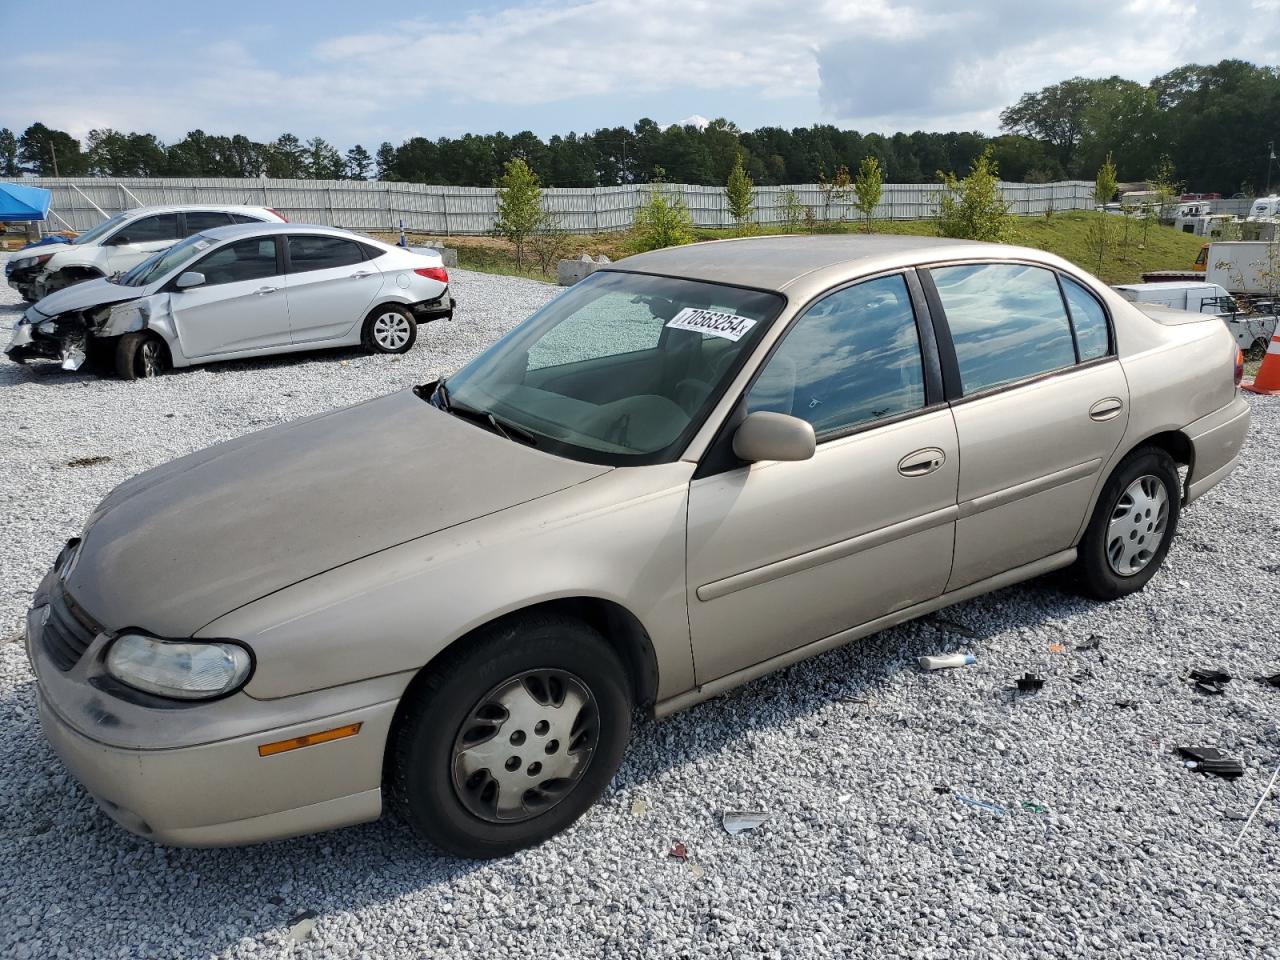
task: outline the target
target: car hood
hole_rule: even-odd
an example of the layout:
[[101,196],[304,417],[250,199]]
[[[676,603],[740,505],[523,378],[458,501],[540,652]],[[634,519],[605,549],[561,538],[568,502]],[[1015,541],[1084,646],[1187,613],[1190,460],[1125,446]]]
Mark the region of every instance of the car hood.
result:
[[48,318],[71,312],[133,300],[145,295],[147,288],[131,287],[114,284],[104,277],[72,285],[52,293],[37,302],[33,309]]
[[108,631],[131,626],[164,637],[185,637],[231,610],[321,572],[385,549],[547,495],[608,472],[609,468],[546,455],[438,410],[408,389],[376,400],[272,428],[203,450],[143,473],[116,488],[91,515],[78,557],[67,576],[67,588],[78,603]]

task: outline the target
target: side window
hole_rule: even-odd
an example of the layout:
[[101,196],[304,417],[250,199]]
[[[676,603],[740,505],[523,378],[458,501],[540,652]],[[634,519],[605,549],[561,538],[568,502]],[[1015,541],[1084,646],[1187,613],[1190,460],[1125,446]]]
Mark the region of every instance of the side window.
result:
[[931,269],[956,350],[963,392],[967,394],[1073,365],[1076,360],[1070,325],[1055,274],[1047,269],[1017,264],[977,264]]
[[362,262],[363,256],[360,246],[355,242],[340,238],[321,235],[290,235],[287,240],[290,255],[291,271],[295,273],[341,267]]
[[178,219],[176,213],[167,213],[143,218],[127,224],[115,233],[109,242],[114,245],[144,243],[177,239],[177,227]]
[[190,269],[205,275],[206,286],[272,277],[277,274],[276,253],[274,240],[269,238],[251,238],[237,241],[220,248],[209,254]]
[[233,223],[255,223],[266,222],[262,218],[240,213],[232,213],[228,215]]
[[[528,371],[637,351],[657,348],[666,321],[653,312],[647,304],[632,295],[609,291],[591,300],[554,327],[530,348],[528,358]],[[603,330],[608,330],[608,337],[600,336]]]
[[1097,299],[1079,284],[1064,275],[1061,279],[1076,337],[1076,341],[1080,362],[1107,356],[1110,351],[1110,337],[1105,311]]
[[904,277],[897,275],[867,281],[836,292],[817,302],[797,321],[759,375],[747,397],[748,411],[766,410],[793,415],[811,423],[819,436],[924,407],[925,399],[922,357],[914,314]]
[[227,213],[215,211],[187,211],[185,215],[185,228],[184,237],[206,230],[230,225],[233,221]]

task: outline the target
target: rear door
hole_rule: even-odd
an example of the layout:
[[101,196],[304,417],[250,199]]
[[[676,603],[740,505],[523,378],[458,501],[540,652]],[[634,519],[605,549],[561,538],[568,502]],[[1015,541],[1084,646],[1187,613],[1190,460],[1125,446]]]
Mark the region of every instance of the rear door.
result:
[[283,261],[274,237],[252,237],[233,242],[218,248],[187,269],[205,275],[204,285],[171,292],[170,308],[178,334],[180,348],[186,357],[194,359],[290,344],[290,324],[282,277]]
[[954,567],[947,589],[952,590],[1070,548],[1075,542],[1102,471],[1123,436],[1128,421],[1128,388],[1114,350],[1108,315],[1100,301],[1082,285],[1045,267],[1020,263],[967,263],[935,267],[921,273],[936,317],[946,315],[938,330],[945,375],[959,440],[960,466]]
[[934,343],[912,275],[894,274],[840,288],[819,300],[795,321],[756,377],[745,398],[747,411],[766,410],[802,418],[813,425],[818,443],[814,457],[805,461],[731,465],[694,478],[690,487],[687,536],[690,622],[698,682],[705,683],[941,594],[951,569],[957,476],[960,466],[952,414],[943,401]]
[[106,253],[106,272],[108,276],[121,271],[127,271],[157,251],[165,249],[178,241],[178,213],[163,213],[137,219],[121,227],[103,243]]
[[285,281],[293,343],[301,344],[348,338],[363,320],[381,290],[384,277],[374,262],[366,259],[362,246],[353,240],[321,234],[302,234],[286,235],[288,272]]

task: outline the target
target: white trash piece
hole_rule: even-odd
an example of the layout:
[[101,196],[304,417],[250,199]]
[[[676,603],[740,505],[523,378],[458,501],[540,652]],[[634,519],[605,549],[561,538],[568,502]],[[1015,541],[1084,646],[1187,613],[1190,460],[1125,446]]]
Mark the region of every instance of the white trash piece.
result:
[[976,658],[970,654],[958,654],[922,656],[917,659],[921,668],[930,671],[971,665],[976,663]]

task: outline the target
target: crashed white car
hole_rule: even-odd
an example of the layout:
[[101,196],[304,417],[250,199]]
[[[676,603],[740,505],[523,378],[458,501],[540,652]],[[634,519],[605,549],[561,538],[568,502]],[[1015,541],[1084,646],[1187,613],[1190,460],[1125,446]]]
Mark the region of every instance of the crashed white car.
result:
[[50,244],[19,252],[6,263],[5,272],[8,283],[26,300],[34,302],[53,292],[78,283],[127,271],[156,253],[193,234],[238,223],[284,222],[286,218],[268,207],[235,205],[188,205],[138,207],[116,215],[65,244]]
[[302,350],[362,345],[374,353],[405,353],[415,344],[418,321],[452,317],[454,304],[442,260],[433,250],[408,250],[336,228],[276,223],[222,227],[191,236],[120,276],[90,281],[49,295],[28,309],[19,321],[5,355],[21,364],[33,359],[52,359],[71,371],[86,365],[102,375],[113,371],[124,379],[154,376],[168,368]]

